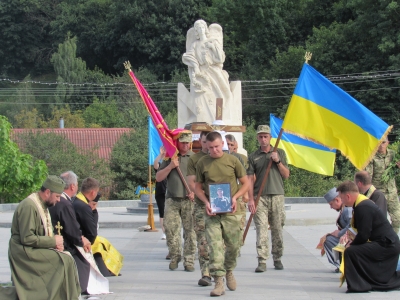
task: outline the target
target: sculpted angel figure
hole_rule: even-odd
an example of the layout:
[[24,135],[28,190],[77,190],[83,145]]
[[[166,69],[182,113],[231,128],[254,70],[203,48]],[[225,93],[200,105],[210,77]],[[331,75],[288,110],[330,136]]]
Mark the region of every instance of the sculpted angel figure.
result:
[[222,27],[217,24],[211,24],[208,28],[205,20],[199,20],[194,23],[194,27],[188,30],[186,45],[186,53],[183,54],[182,61],[187,65],[191,84],[190,91],[191,98],[188,104],[192,111],[196,113],[197,121],[203,121],[210,124],[215,120],[216,102],[216,98],[223,98],[223,120],[230,120],[230,114],[227,108],[233,102],[233,97],[228,80],[229,76],[227,72],[223,69],[223,64],[225,60],[225,54],[223,50],[223,40]]

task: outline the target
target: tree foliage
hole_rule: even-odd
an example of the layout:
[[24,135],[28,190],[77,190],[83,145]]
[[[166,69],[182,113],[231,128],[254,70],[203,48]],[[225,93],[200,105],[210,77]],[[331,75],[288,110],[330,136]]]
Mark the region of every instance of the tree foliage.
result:
[[[120,154],[114,156],[128,167],[119,171],[122,181],[136,163],[134,159],[123,156],[123,152],[140,139],[147,127],[146,112],[122,64],[126,60],[130,61],[137,76],[145,86],[165,118],[169,118],[171,129],[176,118],[176,82],[183,82],[188,86],[187,68],[182,62],[187,31],[200,17],[209,23],[218,23],[222,26],[226,58],[223,68],[228,71],[231,80],[242,80],[243,114],[248,130],[244,135],[244,145],[250,153],[258,147],[254,135],[256,125],[267,124],[270,112],[283,119],[304,60],[304,51],[312,51],[313,57],[310,64],[388,123],[396,125],[389,139],[394,140],[400,131],[399,89],[400,79],[400,12],[399,1],[393,0],[150,0],[127,1],[95,0],[11,0],[0,2],[0,24],[3,33],[0,37],[0,78],[19,78],[24,82],[0,81],[0,114],[7,116],[17,127],[32,128],[57,127],[59,117],[64,116],[66,127],[127,127],[135,128],[135,133],[124,139],[125,146],[120,145]],[[314,181],[324,188],[338,180],[351,179],[355,169],[338,153],[334,178],[330,179],[303,173],[307,171],[293,169],[287,188],[295,193],[317,193],[303,180]],[[58,82],[57,88],[50,84],[35,84],[34,80]],[[139,171],[132,182],[144,182]],[[137,158],[140,171],[142,162]]]
[[21,148],[25,153],[28,153],[38,160],[45,161],[48,168],[49,174],[59,175],[64,172],[70,170],[74,171],[78,175],[80,183],[84,178],[91,177],[98,179],[102,187],[108,187],[112,186],[113,173],[111,171],[108,163],[97,154],[96,148],[90,149],[79,149],[64,136],[53,133],[37,132],[20,133],[16,138],[20,140]]
[[11,124],[7,121],[5,117],[0,115],[0,203],[10,203],[17,202],[22,200],[31,193],[39,189],[47,176],[47,168],[45,162],[41,160],[34,160],[31,155],[22,153],[16,144],[10,140],[10,136]]

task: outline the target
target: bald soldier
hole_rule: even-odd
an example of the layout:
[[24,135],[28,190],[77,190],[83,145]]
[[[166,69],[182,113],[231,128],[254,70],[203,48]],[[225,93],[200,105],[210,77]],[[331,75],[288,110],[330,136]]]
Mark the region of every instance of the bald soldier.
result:
[[[210,274],[214,277],[215,285],[214,289],[210,292],[210,296],[221,296],[226,292],[223,283],[223,279],[225,276],[227,287],[232,291],[236,290],[236,282],[233,272],[236,266],[236,261],[240,248],[243,229],[240,222],[241,218],[240,211],[237,211],[238,206],[237,201],[248,190],[249,186],[244,167],[236,157],[223,152],[223,143],[221,134],[217,132],[210,132],[206,138],[209,155],[204,156],[197,162],[196,169],[196,181],[195,186],[196,196],[205,204],[205,231],[209,248],[209,264]],[[212,211],[210,200],[209,184],[216,183],[230,183],[231,192],[231,209],[232,213],[225,213],[217,214]],[[238,181],[242,184],[240,187]]]

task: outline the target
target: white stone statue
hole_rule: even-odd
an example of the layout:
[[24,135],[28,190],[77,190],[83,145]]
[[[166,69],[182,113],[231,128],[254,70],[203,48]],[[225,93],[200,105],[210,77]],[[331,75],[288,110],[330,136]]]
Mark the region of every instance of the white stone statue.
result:
[[223,98],[223,119],[226,124],[232,124],[235,113],[232,113],[233,105],[233,96],[228,79],[229,75],[223,68],[223,64],[225,60],[225,54],[223,50],[223,38],[222,27],[217,24],[211,24],[208,28],[205,21],[199,20],[194,23],[194,27],[189,29],[187,33],[186,51],[183,55],[182,60],[188,67],[188,71],[190,79],[190,99],[186,99],[186,104],[193,115],[185,122],[206,122],[210,124],[216,119],[216,98]]

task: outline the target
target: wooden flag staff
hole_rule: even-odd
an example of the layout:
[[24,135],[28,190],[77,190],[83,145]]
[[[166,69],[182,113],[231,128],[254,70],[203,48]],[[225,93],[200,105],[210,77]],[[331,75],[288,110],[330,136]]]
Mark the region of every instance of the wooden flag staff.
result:
[[158,232],[158,231],[155,226],[154,217],[154,212],[152,200],[152,179],[151,177],[152,167],[153,166],[149,165],[149,198],[148,211],[148,215],[147,224],[152,228],[148,230],[144,230],[147,232]]
[[[259,201],[259,199],[267,181],[268,176],[272,165],[273,160],[271,159],[270,159],[259,190],[257,196],[255,200],[255,207],[256,209]],[[248,221],[246,227],[245,231],[243,235],[243,243],[244,243],[250,226],[253,218],[254,216],[253,212],[250,216]],[[281,129],[274,147],[273,152],[276,152],[277,148],[281,138],[283,131],[282,127]]]

